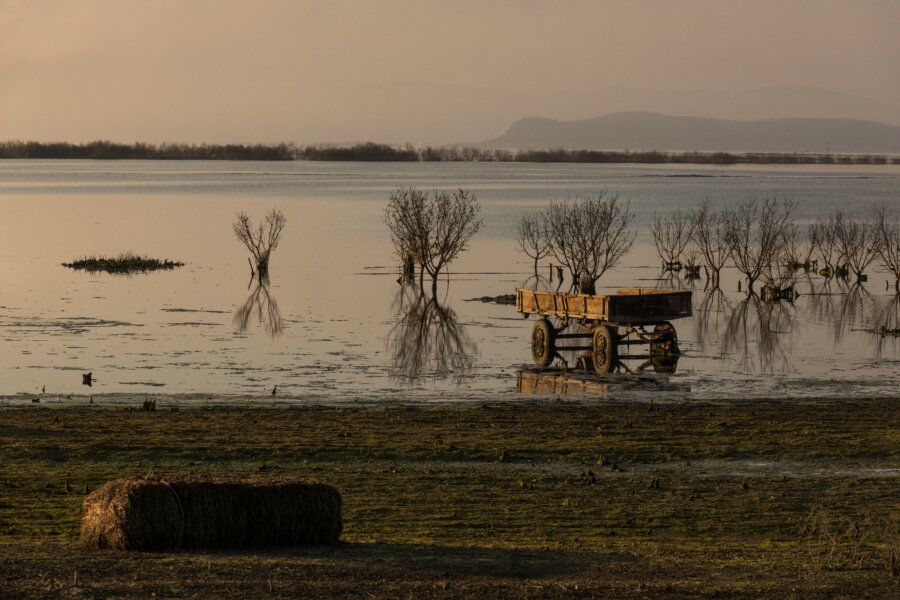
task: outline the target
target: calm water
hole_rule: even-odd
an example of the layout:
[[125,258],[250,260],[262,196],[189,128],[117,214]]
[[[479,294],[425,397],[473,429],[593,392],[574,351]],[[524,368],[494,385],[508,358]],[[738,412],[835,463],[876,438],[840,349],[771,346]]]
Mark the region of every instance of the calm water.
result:
[[[852,287],[815,276],[801,278],[800,297],[794,304],[767,305],[744,300],[734,273],[726,273],[722,292],[704,293],[702,280],[694,287],[694,317],[675,322],[684,354],[675,373],[581,377],[530,370],[530,322],[509,307],[466,300],[511,292],[528,279],[530,264],[517,254],[512,233],[520,213],[541,208],[550,200],[607,189],[630,199],[642,237],[621,268],[603,277],[600,293],[632,285],[690,287],[680,280],[662,282],[646,228],[654,211],[691,207],[705,198],[726,202],[774,194],[799,201],[800,222],[839,208],[863,211],[884,200],[900,211],[900,167],[703,168],[584,165],[9,161],[0,163],[0,200],[4,226],[0,244],[0,390],[5,402],[27,402],[45,386],[47,402],[72,394],[117,394],[124,398],[146,394],[266,396],[276,384],[280,400],[458,400],[531,396],[735,397],[784,395],[863,396],[895,394],[900,378],[900,342],[876,334],[881,325],[897,326],[898,301],[884,288],[888,277],[873,267],[866,287]],[[389,192],[401,185],[441,189],[468,188],[481,199],[485,224],[469,251],[453,264],[450,284],[441,286],[438,301],[430,304],[398,285],[392,250],[381,214]],[[230,230],[236,211],[245,210],[258,218],[274,206],[286,213],[288,225],[272,260],[270,295],[249,286],[248,254]],[[180,270],[126,277],[70,271],[59,264],[89,254],[117,254],[127,250],[188,263]],[[234,313],[244,306],[249,319],[243,332]],[[85,372],[97,378],[90,389],[81,384]],[[279,333],[269,317],[277,312],[283,328]]]

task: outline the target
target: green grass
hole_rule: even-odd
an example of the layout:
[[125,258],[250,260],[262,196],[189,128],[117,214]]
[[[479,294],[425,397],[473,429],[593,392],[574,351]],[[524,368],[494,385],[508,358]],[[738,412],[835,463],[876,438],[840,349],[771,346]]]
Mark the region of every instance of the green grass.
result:
[[94,256],[82,258],[69,263],[63,263],[64,267],[92,272],[103,272],[119,274],[129,274],[162,270],[169,270],[184,266],[184,263],[165,259],[161,260],[129,253],[123,253],[116,257]]
[[[900,591],[900,578],[889,573],[890,552],[900,555],[897,532],[900,515],[900,413],[896,399],[831,402],[746,401],[649,404],[611,401],[593,404],[527,403],[424,407],[361,407],[177,408],[173,400],[160,398],[155,412],[144,412],[138,399],[128,410],[108,408],[0,408],[0,566],[9,595],[85,595],[187,596],[310,595],[346,597],[593,597],[859,597],[889,597]],[[344,497],[344,544],[334,548],[266,549],[138,554],[81,549],[76,543],[83,493],[112,478],[201,473],[242,476],[268,473],[317,478],[338,488]]]

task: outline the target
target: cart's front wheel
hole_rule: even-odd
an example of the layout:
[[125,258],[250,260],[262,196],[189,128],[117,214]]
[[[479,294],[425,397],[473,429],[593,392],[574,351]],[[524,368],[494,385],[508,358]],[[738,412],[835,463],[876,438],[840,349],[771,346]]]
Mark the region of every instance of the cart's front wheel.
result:
[[613,371],[617,362],[617,339],[611,328],[607,326],[599,326],[595,332],[592,339],[592,355],[594,368],[597,373],[608,373]]
[[680,354],[676,330],[670,322],[664,322],[656,325],[653,332],[654,338],[650,345],[650,351],[651,355],[676,355]]
[[556,347],[555,340],[556,332],[548,318],[542,318],[536,322],[532,332],[532,355],[535,364],[542,367],[549,366],[552,362],[556,353]]

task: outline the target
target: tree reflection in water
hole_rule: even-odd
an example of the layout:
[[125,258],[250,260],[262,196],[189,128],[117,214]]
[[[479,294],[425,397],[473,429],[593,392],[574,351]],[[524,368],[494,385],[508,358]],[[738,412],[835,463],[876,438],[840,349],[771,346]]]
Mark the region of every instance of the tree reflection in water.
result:
[[895,356],[900,345],[900,336],[896,333],[900,328],[900,294],[895,294],[886,301],[883,306],[876,307],[875,327],[872,331],[879,336],[876,352],[876,359],[882,359],[885,348],[892,349]]
[[722,329],[729,320],[733,309],[732,305],[723,291],[717,286],[706,290],[700,304],[693,312],[696,330],[697,340],[701,350],[705,351],[710,344],[717,344],[722,336]]
[[459,384],[474,369],[477,346],[468,336],[453,309],[440,303],[434,296],[428,296],[416,285],[402,285],[398,291],[391,311],[399,317],[388,334],[388,345],[392,360],[391,378],[413,383],[426,378],[443,379],[450,377]]
[[836,285],[833,278],[827,278],[823,279],[820,285],[816,286],[811,275],[807,274],[808,287],[810,291],[806,295],[808,311],[814,322],[830,324],[834,322],[835,308],[834,303],[834,299],[836,295],[841,293],[841,290],[835,290]]
[[274,338],[283,332],[283,323],[277,303],[269,290],[269,277],[256,278],[257,283],[246,300],[235,312],[233,316],[233,322],[239,333],[245,333],[249,328],[255,317],[264,330]]
[[792,338],[797,330],[797,318],[793,304],[786,302],[764,302],[757,295],[753,294],[737,304],[729,316],[723,338],[723,352],[735,355],[743,373],[786,373],[793,370],[790,359]]
[[879,300],[860,282],[850,283],[842,278],[827,278],[817,286],[809,281],[810,292],[807,296],[807,309],[813,320],[834,327],[834,343],[840,343],[847,332],[854,330],[865,330],[874,328],[871,319],[877,316]]
[[844,333],[852,328],[857,328],[865,326],[867,315],[874,314],[874,297],[859,281],[849,286],[841,299],[838,311],[834,320],[835,330],[835,343],[840,342]]

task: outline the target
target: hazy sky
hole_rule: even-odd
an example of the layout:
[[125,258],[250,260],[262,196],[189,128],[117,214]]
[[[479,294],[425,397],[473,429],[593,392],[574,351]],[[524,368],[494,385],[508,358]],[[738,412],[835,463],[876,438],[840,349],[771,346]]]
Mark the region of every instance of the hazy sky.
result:
[[538,115],[561,119],[584,118],[629,109],[728,118],[791,116],[848,116],[900,122],[900,0],[721,0],[535,1],[531,0],[365,1],[255,1],[0,0],[0,139],[156,141],[314,141],[465,142],[496,137],[516,118]]

